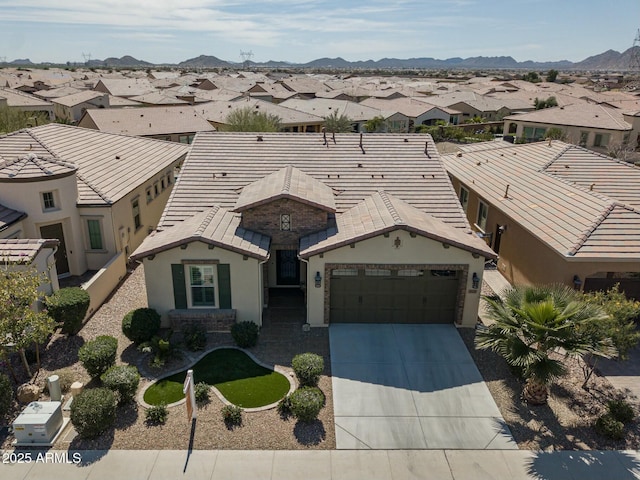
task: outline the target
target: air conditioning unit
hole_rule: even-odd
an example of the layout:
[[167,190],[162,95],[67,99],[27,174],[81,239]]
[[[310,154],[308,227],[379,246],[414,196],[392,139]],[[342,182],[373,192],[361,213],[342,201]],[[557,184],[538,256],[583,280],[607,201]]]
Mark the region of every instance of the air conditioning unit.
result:
[[17,417],[13,423],[13,430],[15,439],[18,444],[38,443],[51,443],[63,424],[63,419],[61,406],[61,402],[57,401],[49,402],[32,402],[27,405],[21,414]]

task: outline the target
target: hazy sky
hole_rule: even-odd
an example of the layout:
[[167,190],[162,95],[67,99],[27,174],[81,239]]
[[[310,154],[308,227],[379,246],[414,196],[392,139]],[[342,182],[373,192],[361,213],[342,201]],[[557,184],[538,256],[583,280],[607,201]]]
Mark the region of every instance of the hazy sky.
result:
[[253,61],[279,60],[303,63],[321,57],[342,57],[348,60],[424,57],[512,56],[519,61],[567,60],[578,61],[609,49],[623,51],[632,46],[640,23],[640,0],[364,0],[321,1],[303,0],[270,0],[249,2],[228,0],[0,0],[0,59],[28,58],[35,62],[50,61],[83,61],[83,52],[95,59],[128,55],[155,63],[174,63],[204,54],[235,62],[241,61],[240,51],[253,51]]

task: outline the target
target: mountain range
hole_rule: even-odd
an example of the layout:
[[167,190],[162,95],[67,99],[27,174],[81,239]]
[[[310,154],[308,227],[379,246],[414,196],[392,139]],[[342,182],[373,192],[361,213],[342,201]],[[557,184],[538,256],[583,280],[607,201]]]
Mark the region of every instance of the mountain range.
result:
[[[379,60],[348,61],[340,57],[334,58],[321,58],[303,64],[278,61],[237,63],[226,61],[214,56],[203,55],[175,64],[153,64],[127,55],[120,58],[111,57],[104,60],[90,60],[84,64],[90,67],[140,67],[145,68],[157,66],[184,68],[286,68],[309,69],[436,69],[546,69],[569,70],[632,70],[640,68],[640,47],[634,46],[621,53],[611,49],[578,62],[564,60],[551,62],[517,61],[510,56],[486,57],[482,56],[465,58],[456,57],[443,60],[427,57],[403,59],[391,58],[383,58]],[[17,59],[5,65],[17,66],[35,65],[28,59]]]

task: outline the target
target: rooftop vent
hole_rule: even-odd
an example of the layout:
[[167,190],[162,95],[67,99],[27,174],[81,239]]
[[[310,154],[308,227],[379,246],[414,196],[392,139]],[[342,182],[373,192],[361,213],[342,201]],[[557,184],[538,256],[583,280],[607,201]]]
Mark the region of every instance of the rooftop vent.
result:
[[260,142],[262,142],[264,140],[263,137],[264,136],[258,135],[257,137],[257,141]]

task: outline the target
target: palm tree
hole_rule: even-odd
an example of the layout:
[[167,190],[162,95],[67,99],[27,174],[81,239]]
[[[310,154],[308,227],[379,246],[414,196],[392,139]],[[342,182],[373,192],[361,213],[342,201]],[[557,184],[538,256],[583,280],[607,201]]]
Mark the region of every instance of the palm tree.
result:
[[328,116],[324,117],[325,123],[325,128],[327,132],[334,133],[348,133],[353,131],[352,126],[352,121],[344,114],[339,114],[336,110]]
[[581,333],[585,324],[602,320],[608,316],[599,306],[585,303],[575,291],[564,285],[548,285],[546,286],[516,286],[506,291],[502,298],[496,295],[484,297],[488,305],[488,315],[496,322],[488,327],[481,327],[476,334],[476,346],[480,349],[491,349],[504,357],[508,364],[520,370],[526,380],[523,395],[524,399],[531,404],[546,404],[548,395],[548,387],[553,381],[566,373],[566,367],[562,361],[551,357],[552,352],[564,353],[565,356],[581,356],[589,353],[605,357],[612,357],[616,352],[610,339],[603,338],[595,340],[592,336],[586,336]]

